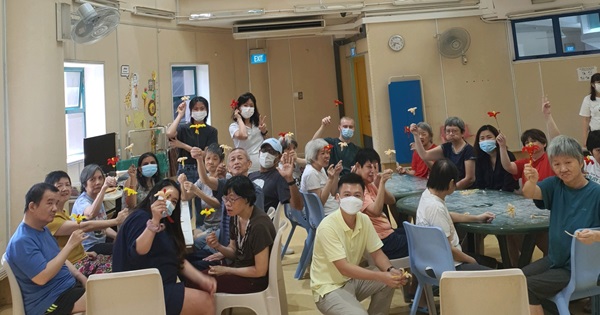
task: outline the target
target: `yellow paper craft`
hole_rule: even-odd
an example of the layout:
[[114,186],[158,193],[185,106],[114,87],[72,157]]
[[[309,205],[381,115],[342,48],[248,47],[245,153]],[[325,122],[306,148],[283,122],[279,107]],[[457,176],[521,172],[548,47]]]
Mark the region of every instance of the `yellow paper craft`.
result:
[[224,152],[227,153],[233,149],[230,146],[223,144],[219,146],[221,147],[219,148],[223,149]]
[[349,145],[345,142],[342,141],[337,144],[340,146],[341,150],[342,152],[344,148],[348,146]]
[[71,216],[69,216],[75,220],[77,224],[79,224],[85,219],[87,219],[85,215],[77,214],[71,214]]
[[185,166],[185,160],[187,160],[187,157],[181,157],[177,159],[177,162],[180,162],[182,166]]
[[188,101],[190,99],[189,96],[184,96],[180,98],[182,99],[180,100],[184,101]]
[[411,107],[413,108],[409,108],[408,111],[409,112],[413,114],[414,115],[416,115],[416,111],[417,107]]
[[384,152],[387,156],[391,156],[392,154],[396,154],[396,151],[392,149],[389,149]]
[[515,210],[515,206],[509,203],[507,204],[507,208],[506,210],[508,214],[511,218],[515,218],[516,213]]
[[137,191],[135,191],[135,190],[128,187],[124,187],[123,190],[127,195],[127,196],[136,195],[137,195]]
[[134,143],[131,143],[131,144],[127,146],[124,148],[125,150],[130,152],[131,153],[134,146]]
[[158,192],[153,196],[158,197],[158,200],[164,200],[168,198],[171,195],[166,193],[166,189],[164,189]]
[[208,216],[216,211],[215,210],[214,208],[209,208],[211,209],[206,208],[206,209],[201,210],[200,214],[203,215]]

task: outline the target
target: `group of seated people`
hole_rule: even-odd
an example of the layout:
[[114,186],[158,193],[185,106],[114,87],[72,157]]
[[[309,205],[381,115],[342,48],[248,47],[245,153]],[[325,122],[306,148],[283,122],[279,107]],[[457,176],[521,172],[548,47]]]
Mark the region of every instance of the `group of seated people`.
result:
[[[167,314],[214,314],[216,292],[239,294],[263,291],[268,285],[269,257],[278,227],[274,227],[265,210],[287,203],[298,212],[305,208],[301,193],[316,193],[323,205],[325,217],[317,229],[310,272],[310,283],[317,309],[325,314],[387,314],[395,290],[408,282],[408,275],[392,266],[389,260],[408,256],[407,237],[400,223],[395,230],[383,209],[397,201],[385,186],[394,173],[427,178],[427,186],[420,199],[415,224],[440,227],[448,238],[457,270],[484,270],[478,254],[462,252],[454,222],[492,222],[495,214],[458,215],[448,211],[443,200],[457,189],[491,189],[511,192],[521,190],[525,197],[536,200],[538,206],[551,210],[548,249],[544,258],[525,267],[532,314],[542,314],[540,303],[560,291],[569,281],[570,238],[563,232],[600,226],[600,185],[586,178],[600,178],[585,162],[581,147],[574,139],[560,135],[551,117],[549,103],[543,103],[544,114],[555,138],[549,143],[543,131],[535,129],[526,130],[521,137],[522,145],[535,144],[530,158],[519,160],[507,149],[506,138],[494,126],[486,125],[478,130],[473,147],[464,139],[465,123],[455,116],[445,121],[446,142],[438,147],[433,142],[433,131],[427,123],[412,124],[409,128],[415,139],[412,167],[382,170],[380,155],[373,149],[359,147],[353,143],[354,119],[341,117],[338,138],[320,138],[332,119],[325,116],[312,139],[306,144],[304,160],[296,155],[297,143],[292,133],[283,133],[277,138],[269,137],[264,117],[259,115],[254,96],[245,92],[234,104],[230,132],[235,148],[218,144],[217,129],[206,124],[208,101],[200,96],[179,104],[175,121],[166,129],[173,147],[190,160],[180,166],[176,180],[162,178],[157,157],[150,152],[142,154],[128,170],[128,177],[122,185],[136,193],[123,193],[124,207],[115,218],[109,219],[103,202],[108,189],[118,185],[116,178],[105,175],[99,165],[87,165],[80,174],[81,191],[69,216],[67,204],[72,193],[71,180],[64,171],[53,171],[27,192],[24,218],[7,246],[6,257],[19,282],[27,314],[68,314],[85,311],[85,285],[89,274],[157,268],[162,276]],[[194,246],[186,249],[181,225],[182,201],[189,201],[195,208]],[[600,131],[591,131],[586,144],[595,162],[600,160]],[[575,236],[584,243],[600,241],[600,234],[586,229]],[[365,252],[372,256],[376,269],[359,267]],[[371,296],[370,308],[365,311],[359,302]],[[188,106],[191,122],[181,123]],[[518,178],[524,183],[520,190]]]

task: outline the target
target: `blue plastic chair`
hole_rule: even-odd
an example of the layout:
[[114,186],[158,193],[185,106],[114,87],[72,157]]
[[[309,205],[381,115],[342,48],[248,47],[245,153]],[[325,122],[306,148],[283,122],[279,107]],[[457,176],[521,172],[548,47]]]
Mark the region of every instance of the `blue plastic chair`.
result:
[[310,229],[310,225],[308,221],[308,217],[305,209],[300,210],[293,209],[289,203],[284,204],[284,213],[286,217],[291,223],[291,229],[286,242],[282,250],[281,256],[282,260],[291,240],[294,232],[297,226],[301,226],[307,230],[307,234]]
[[[405,221],[404,225],[408,241],[411,272],[415,275],[418,281],[418,286],[411,309],[410,315],[416,315],[420,298],[423,291],[425,291],[429,314],[437,315],[432,289],[432,285],[438,285],[444,271],[456,271],[449,242],[444,232],[438,227],[418,226]],[[433,271],[433,276],[430,275]]]
[[[600,266],[598,263],[598,257],[600,257],[600,243],[594,243],[590,245],[586,245],[574,238],[572,241],[570,262],[571,272],[571,277],[568,285],[551,299],[557,306],[560,315],[569,315],[569,301],[588,297],[592,297],[592,314],[600,315],[600,286],[597,285],[600,280]],[[600,230],[600,228],[594,228],[591,230]]]
[[307,211],[308,216],[307,217],[310,228],[308,229],[308,233],[302,253],[294,276],[296,280],[302,278],[309,263],[311,262],[316,232],[316,230],[321,221],[324,217],[324,210],[320,198],[314,193],[301,192],[304,200],[305,208]]

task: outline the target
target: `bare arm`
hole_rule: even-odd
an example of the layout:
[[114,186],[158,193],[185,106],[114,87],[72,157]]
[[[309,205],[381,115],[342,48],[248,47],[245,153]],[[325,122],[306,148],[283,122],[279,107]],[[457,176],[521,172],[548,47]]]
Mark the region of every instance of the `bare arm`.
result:
[[317,130],[313,136],[312,140],[316,139],[321,138],[325,127],[326,126],[331,123],[331,116],[327,116],[322,119],[320,127]]
[[202,183],[203,183],[213,190],[217,190],[218,186],[218,179],[213,177],[208,176],[204,162],[204,152],[199,148],[192,148],[191,154],[192,158],[195,158],[197,162],[197,166],[199,177]]
[[530,164],[526,164],[524,168],[524,174],[527,180],[523,186],[523,195],[525,198],[538,200],[542,200],[542,193],[540,188],[537,184],[539,178],[539,174],[536,169],[531,166]]
[[561,134],[552,116],[551,111],[551,106],[549,101],[545,96],[542,100],[542,113],[543,113],[546,124],[546,128],[548,133],[548,141],[552,140],[552,139],[557,136]]
[[475,181],[475,160],[466,160],[464,161],[465,169],[465,177],[461,180],[456,183],[457,189],[465,189],[471,187],[471,186]]
[[421,142],[419,138],[418,127],[414,123],[410,125],[410,130],[414,137],[414,148],[417,152],[421,159],[425,161],[425,162],[430,161],[435,161],[440,159],[444,157],[442,147],[438,146],[432,149],[426,151]]
[[91,205],[85,208],[83,212],[86,217],[90,220],[95,218],[99,213],[104,200],[104,198],[106,191],[109,187],[115,187],[117,183],[116,178],[108,176],[105,179],[103,186]]
[[[377,265],[380,270],[372,270],[352,264],[350,264],[345,258],[332,262],[341,274],[352,279],[365,280],[373,280],[381,282],[391,287],[397,288],[406,283],[406,278],[397,275],[397,270],[394,275],[391,272],[381,271],[381,267],[384,270],[392,264],[388,262],[387,267]],[[379,251],[384,256],[385,256],[380,248],[379,250],[371,254],[377,263],[383,260],[377,252]]]
[[381,176],[378,189],[377,195],[373,203],[366,207],[365,211],[374,216],[377,217],[381,216],[384,204],[394,204],[395,200],[394,196],[385,189],[385,184],[390,178],[393,170],[385,170]]
[[516,163],[510,160],[508,153],[505,136],[501,133],[500,133],[496,139],[499,145],[499,151],[502,167],[509,173],[513,175],[515,175],[518,173],[518,169]]
[[178,105],[177,110],[177,115],[173,122],[174,123],[171,123],[167,129],[166,134],[167,138],[175,138],[177,135],[177,128],[180,123],[182,119],[185,115],[185,110],[186,104],[185,100]]
[[[155,236],[157,232],[153,231],[147,228],[140,235],[136,240],[136,251],[138,255],[146,255],[149,251],[152,245]],[[163,200],[156,200],[151,206],[151,211],[152,215],[151,222],[154,226],[160,226],[160,221],[162,217],[162,213],[167,211],[166,202]]]
[[248,132],[244,121],[240,114],[240,113],[239,109],[236,109],[234,113],[234,117],[236,118],[236,122],[238,126],[239,129],[234,133],[232,138],[234,138],[240,140],[246,140],[248,137]]
[[589,124],[591,120],[591,117],[582,117],[583,119],[583,138],[581,143],[583,143],[585,144],[587,140],[589,131]]
[[72,233],[67,243],[63,248],[54,258],[47,262],[45,269],[43,270],[31,279],[35,284],[40,285],[44,285],[56,276],[62,267],[66,262],[69,254],[73,249],[80,245],[82,241],[86,238],[86,234],[82,231],[79,230]]
[[84,221],[79,224],[74,221],[65,221],[61,226],[54,234],[54,236],[66,236],[71,234],[78,229],[80,229],[85,232],[105,229],[122,223],[126,216],[126,212],[120,211],[117,218],[106,220],[96,220]]
[[450,247],[451,247],[452,256],[455,261],[458,261],[467,263],[476,264],[477,262],[474,258],[466,254],[457,248],[451,245]]
[[[212,233],[207,236],[207,244],[218,251],[225,256],[225,258],[231,259],[231,260],[235,259],[236,246],[234,241],[230,239],[230,243],[228,246],[224,246],[220,244],[216,238],[216,234]],[[214,238],[214,242],[216,242],[217,243],[213,243],[213,239],[209,240],[209,238]],[[209,244],[216,244],[214,247]]]
[[449,212],[450,215],[453,222],[453,223],[470,222],[491,223],[494,218],[495,218],[495,214],[488,212],[479,215],[461,214],[454,212]]
[[208,195],[197,186],[194,184],[188,181],[186,181],[182,186],[185,188],[181,191],[189,191],[190,197],[189,195],[189,199],[193,198],[193,196],[196,196],[200,198],[211,207],[214,208],[220,208],[220,204],[218,200],[214,197]]
[[[254,256],[255,265],[251,266],[238,268],[228,267],[223,267],[224,270],[224,274],[228,274],[235,275],[242,277],[253,278],[257,278],[262,277],[267,275],[269,259],[269,247],[265,247],[262,251]],[[273,248],[274,251],[279,249]]]
[[293,177],[294,161],[294,157],[286,153],[284,153],[281,158],[282,166],[277,169],[279,173],[284,179],[288,183],[293,183],[290,185],[288,185],[290,194],[290,198],[289,202],[291,207],[294,209],[301,210],[304,208],[304,204],[301,195]]

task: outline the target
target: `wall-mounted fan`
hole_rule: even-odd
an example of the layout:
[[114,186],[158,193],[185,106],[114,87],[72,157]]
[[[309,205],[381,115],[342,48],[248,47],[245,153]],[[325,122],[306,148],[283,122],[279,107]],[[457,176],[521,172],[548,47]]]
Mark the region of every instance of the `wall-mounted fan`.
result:
[[[94,8],[90,3],[83,3],[78,9],[76,13],[71,14],[70,9],[70,5],[62,3],[57,3],[57,40],[62,41],[67,39],[71,39],[79,44],[92,44],[107,36],[118,26],[120,19],[120,15],[117,8],[105,7],[98,7]],[[72,15],[76,19],[71,19]]]
[[447,58],[456,58],[461,57],[463,65],[467,63],[466,53],[469,48],[470,44],[470,36],[468,31],[463,28],[458,27],[454,27],[445,31],[445,32],[438,36],[438,48],[441,55]]

